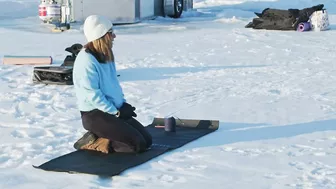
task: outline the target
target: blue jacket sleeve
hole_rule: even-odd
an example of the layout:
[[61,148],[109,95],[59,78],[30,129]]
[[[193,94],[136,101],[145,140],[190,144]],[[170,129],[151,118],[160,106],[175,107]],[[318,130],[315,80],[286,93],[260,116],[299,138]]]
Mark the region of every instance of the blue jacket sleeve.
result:
[[97,71],[93,63],[88,63],[90,64],[87,64],[84,72],[82,81],[82,85],[85,91],[85,97],[93,106],[102,111],[111,114],[115,114],[119,111],[117,109],[112,102],[108,101],[107,99],[99,87],[99,76]]
[[[110,68],[114,69],[112,71],[117,74],[116,68],[114,63],[113,65],[112,63],[112,67]],[[127,102],[125,98],[124,92],[123,94],[123,101],[126,102]],[[117,75],[117,77],[118,77],[118,76]]]

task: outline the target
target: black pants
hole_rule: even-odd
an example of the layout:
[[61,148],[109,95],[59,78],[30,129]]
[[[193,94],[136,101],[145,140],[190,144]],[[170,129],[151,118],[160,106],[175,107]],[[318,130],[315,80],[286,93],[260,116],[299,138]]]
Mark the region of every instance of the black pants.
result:
[[133,118],[126,120],[120,119],[115,116],[101,111],[97,109],[91,111],[85,112],[81,112],[82,123],[84,128],[89,131],[90,131],[99,137],[108,139],[110,140],[110,144],[114,151],[119,152],[143,152],[152,145],[152,138],[143,125]]

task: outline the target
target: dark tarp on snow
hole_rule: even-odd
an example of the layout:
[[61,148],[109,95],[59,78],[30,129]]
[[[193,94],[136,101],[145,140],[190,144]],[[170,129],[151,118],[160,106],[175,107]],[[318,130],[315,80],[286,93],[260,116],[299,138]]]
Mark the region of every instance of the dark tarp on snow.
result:
[[252,22],[249,23],[244,27],[249,28],[257,29],[276,30],[296,30],[298,25],[302,22],[307,22],[312,13],[316,11],[322,10],[324,6],[323,4],[320,4],[315,6],[307,8],[301,9],[290,9],[286,10],[276,9],[267,8],[262,11],[262,13],[255,13],[258,17],[253,19]]
[[113,176],[119,174],[125,170],[146,162],[164,153],[180,147],[192,141],[217,130],[219,126],[219,121],[211,120],[196,120],[176,119],[176,132],[165,132],[163,128],[156,128],[155,126],[164,124],[164,118],[155,118],[152,123],[148,126],[146,128],[151,134],[153,138],[153,144],[150,150],[139,154],[123,153],[117,153],[105,154],[92,151],[80,150],[69,153],[51,160],[39,166],[33,166],[36,168],[48,171],[76,173],[82,173],[103,176]]

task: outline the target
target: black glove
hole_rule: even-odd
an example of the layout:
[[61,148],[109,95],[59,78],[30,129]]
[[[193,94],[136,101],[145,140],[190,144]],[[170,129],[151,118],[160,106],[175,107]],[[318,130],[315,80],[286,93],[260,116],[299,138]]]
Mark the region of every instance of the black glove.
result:
[[128,107],[129,108],[133,110],[133,114],[132,115],[133,117],[137,117],[137,115],[134,111],[137,109],[135,107],[126,102],[125,101],[123,105]]
[[130,104],[126,102],[124,102],[123,105],[126,106],[134,108],[135,111],[136,108]]
[[133,117],[136,117],[137,116],[135,112],[134,112],[136,108],[125,102],[119,109],[119,115],[120,113],[119,117],[123,119],[129,119]]

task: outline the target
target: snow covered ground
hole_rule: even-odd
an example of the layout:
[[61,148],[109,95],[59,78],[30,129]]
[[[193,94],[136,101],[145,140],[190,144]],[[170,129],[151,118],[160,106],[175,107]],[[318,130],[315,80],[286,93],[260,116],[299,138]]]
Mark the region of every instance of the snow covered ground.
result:
[[[84,132],[76,105],[73,86],[39,85],[31,82],[33,66],[16,66],[0,65],[0,189],[88,188],[92,189],[105,188],[168,188],[259,189],[263,188],[282,189],[288,188],[303,189],[336,189],[336,183],[336,41],[336,2],[332,0],[200,0],[194,0],[195,11],[183,14],[181,19],[159,18],[133,25],[116,25],[115,55],[120,79],[128,101],[137,107],[138,120],[145,124],[150,124],[154,117],[171,115],[188,119],[215,119],[220,121],[220,129],[216,132],[129,170],[111,179],[105,179],[90,175],[48,172],[36,169],[31,165],[39,165],[49,160],[73,151],[72,145]],[[72,44],[85,42],[80,24],[63,33],[51,33],[47,26],[42,24],[37,16],[38,0],[0,0],[0,55],[52,55],[55,65],[60,64],[68,53],[63,50]],[[330,30],[323,32],[270,31],[245,29],[245,25],[254,17],[253,11],[260,11],[267,7],[282,8],[302,8],[315,5],[323,2],[330,15]]]

